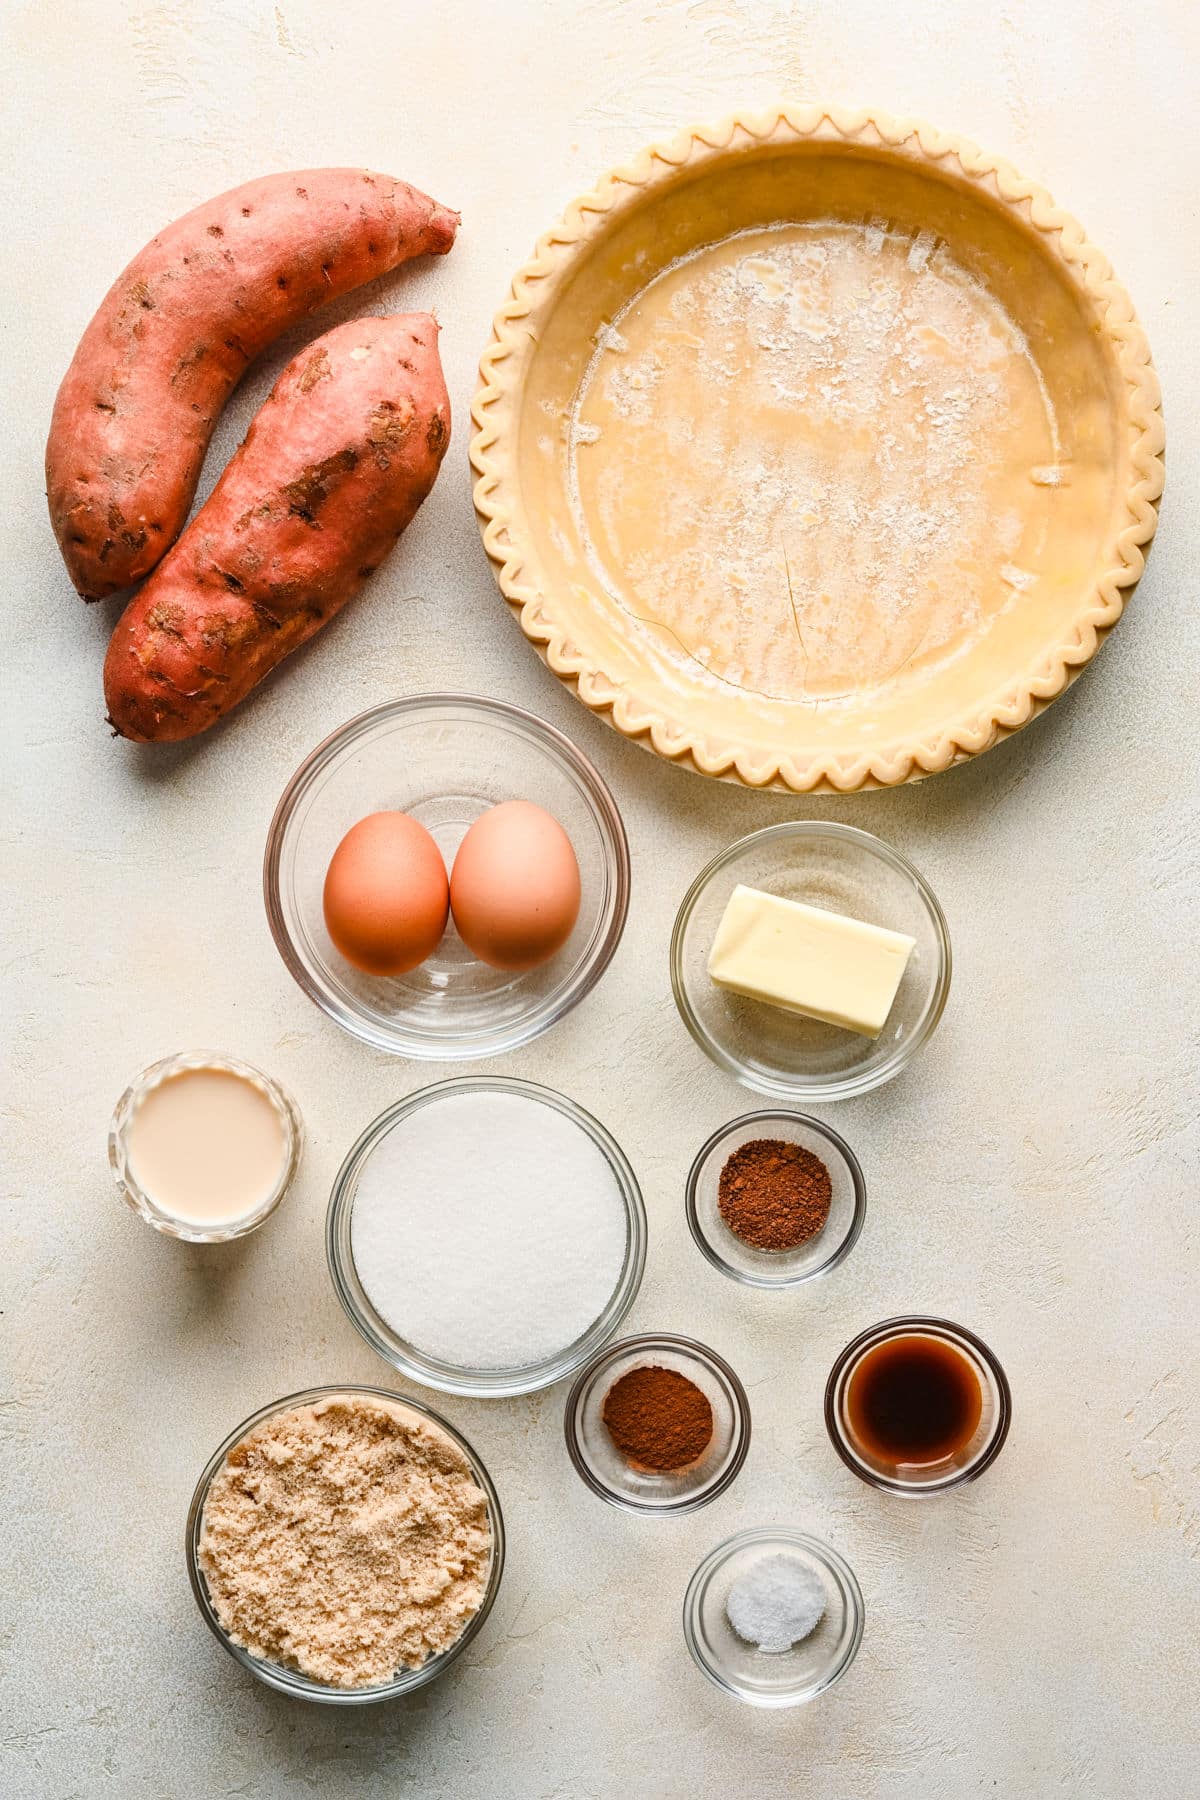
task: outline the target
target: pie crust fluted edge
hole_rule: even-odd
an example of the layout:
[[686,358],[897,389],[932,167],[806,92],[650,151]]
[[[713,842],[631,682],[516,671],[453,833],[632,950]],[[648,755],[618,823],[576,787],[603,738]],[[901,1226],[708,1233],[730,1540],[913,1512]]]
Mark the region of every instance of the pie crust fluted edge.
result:
[[[1142,573],[1162,491],[1164,436],[1160,389],[1145,334],[1106,257],[1047,192],[969,141],[919,121],[874,111],[790,104],[764,114],[732,113],[716,126],[686,129],[645,149],[571,204],[515,275],[481,360],[469,455],[475,473],[474,502],[487,552],[503,595],[518,614],[522,629],[552,671],[627,738],[647,741],[658,754],[709,775],[757,787],[846,792],[920,779],[985,751],[1026,724],[1060,694],[1090,661]],[[581,247],[602,231],[609,211],[686,165],[726,152],[733,144],[791,143],[818,138],[899,149],[937,165],[953,160],[965,179],[996,197],[1045,240],[1093,301],[1125,386],[1131,481],[1114,512],[1113,561],[1082,595],[1072,631],[1019,680],[991,698],[986,706],[952,719],[937,737],[893,744],[859,756],[768,754],[733,741],[694,735],[684,721],[667,719],[584,657],[555,618],[553,596],[541,592],[530,569],[534,559],[521,514],[515,428],[532,335],[524,323],[573,267]]]

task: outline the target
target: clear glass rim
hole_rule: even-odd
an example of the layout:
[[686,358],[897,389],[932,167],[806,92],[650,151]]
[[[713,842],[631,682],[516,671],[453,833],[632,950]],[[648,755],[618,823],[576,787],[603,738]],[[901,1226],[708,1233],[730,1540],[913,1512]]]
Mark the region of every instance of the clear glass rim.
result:
[[[386,1389],[354,1383],[328,1385],[304,1390],[268,1404],[243,1421],[210,1457],[194,1489],[185,1527],[185,1556],[190,1585],[202,1618],[227,1653],[265,1684],[293,1697],[334,1705],[363,1705],[393,1698],[422,1687],[442,1674],[478,1634],[494,1605],[504,1568],[506,1549],[505,1529],[498,1494],[485,1465],[467,1439],[437,1411],[418,1399]],[[277,1414],[339,1395],[361,1395],[411,1409],[441,1429],[464,1454],[475,1480],[486,1496],[492,1535],[492,1553],[483,1601],[454,1643],[416,1668],[404,1671],[390,1682],[370,1687],[341,1689],[317,1681],[284,1665],[257,1659],[230,1639],[213,1608],[199,1563],[199,1541],[204,1507],[211,1482],[230,1451],[260,1424]]]
[[[948,997],[952,974],[952,953],[947,922],[936,896],[917,868],[901,853],[860,827],[820,820],[779,821],[741,837],[707,862],[688,888],[677,914],[670,942],[670,976],[676,1007],[692,1038],[716,1065],[753,1090],[784,1101],[817,1103],[862,1095],[895,1077],[938,1026]],[[683,946],[689,922],[710,880],[756,845],[772,840],[832,836],[875,855],[912,881],[926,909],[938,944],[938,969],[927,1007],[914,1028],[878,1065],[827,1081],[767,1074],[750,1066],[723,1048],[707,1031],[690,1002],[683,975]]]
[[[697,1511],[726,1491],[739,1474],[748,1454],[752,1427],[750,1406],[745,1387],[728,1362],[718,1353],[700,1341],[678,1334],[658,1332],[635,1334],[605,1345],[580,1369],[568,1395],[564,1411],[564,1438],[571,1463],[588,1488],[609,1504],[621,1510],[652,1516],[675,1516]],[[585,1388],[605,1365],[627,1354],[664,1348],[686,1353],[703,1362],[728,1390],[734,1417],[733,1439],[728,1463],[710,1484],[664,1501],[640,1500],[612,1489],[597,1477],[582,1452],[579,1435],[579,1415]]]
[[[866,1610],[861,1588],[851,1566],[836,1550],[815,1536],[793,1527],[756,1527],[740,1530],[714,1547],[697,1566],[685,1592],[682,1611],[684,1639],[696,1666],[717,1688],[751,1705],[769,1709],[780,1709],[803,1704],[825,1692],[845,1674],[857,1656],[864,1635]],[[794,1690],[768,1694],[746,1689],[723,1673],[705,1654],[699,1624],[702,1604],[711,1579],[728,1560],[741,1549],[761,1544],[784,1545],[803,1549],[826,1568],[843,1598],[851,1628],[848,1641],[840,1656],[820,1680]]]
[[[699,1150],[689,1170],[685,1191],[685,1212],[691,1235],[708,1262],[729,1278],[742,1284],[767,1290],[784,1290],[828,1274],[845,1260],[861,1236],[866,1214],[866,1184],[860,1163],[846,1140],[830,1126],[796,1109],[768,1108],[745,1113],[713,1132]],[[848,1168],[853,1191],[851,1224],[840,1242],[825,1259],[787,1275],[756,1274],[740,1268],[723,1258],[703,1229],[698,1215],[697,1196],[701,1175],[710,1155],[735,1133],[748,1125],[776,1123],[800,1124],[832,1146]]]
[[[611,1337],[632,1305],[642,1281],[649,1230],[640,1187],[626,1155],[610,1132],[582,1106],[546,1086],[510,1076],[466,1076],[435,1082],[387,1108],[368,1125],[350,1149],[335,1178],[326,1216],[326,1253],[332,1284],[344,1311],[363,1339],[397,1371],[428,1388],[472,1398],[504,1398],[533,1392],[569,1377]],[[584,1334],[551,1358],[517,1369],[471,1369],[426,1357],[394,1333],[372,1306],[358,1278],[353,1261],[350,1230],[354,1192],[362,1166],[380,1139],[399,1121],[424,1106],[458,1094],[488,1092],[519,1095],[554,1107],[584,1130],[604,1156],[612,1172],[627,1218],[627,1244],[620,1275],[607,1305]]]
[[[620,943],[627,917],[631,883],[630,853],[623,821],[612,792],[592,762],[557,728],[516,704],[469,693],[446,690],[405,696],[372,707],[345,722],[319,743],[300,764],[285,786],[268,828],[263,865],[263,894],[269,929],[285,967],[308,998],[350,1035],[385,1053],[423,1060],[448,1061],[475,1059],[508,1052],[534,1039],[571,1011],[599,982]],[[313,977],[291,939],[281,899],[281,863],[286,834],[297,807],[337,756],[381,723],[407,715],[446,709],[467,709],[486,719],[507,721],[540,743],[573,775],[590,806],[605,843],[607,872],[611,888],[606,914],[591,949],[549,1005],[532,1009],[525,1018],[502,1029],[493,1028],[464,1039],[443,1039],[435,1032],[392,1033],[344,1002]]]
[[[1005,1444],[1011,1424],[1012,1396],[1006,1373],[995,1354],[977,1334],[949,1319],[928,1315],[903,1315],[883,1320],[858,1334],[837,1356],[827,1380],[824,1398],[824,1417],[828,1436],[841,1460],[866,1485],[903,1498],[920,1499],[935,1497],[979,1478],[995,1461]],[[991,1377],[997,1393],[996,1417],[984,1447],[974,1460],[936,1480],[922,1483],[909,1482],[880,1474],[858,1459],[843,1430],[839,1408],[842,1388],[860,1357],[879,1342],[907,1335],[939,1336],[961,1349],[965,1346]]]
[[[202,1049],[172,1054],[146,1067],[128,1086],[115,1106],[108,1133],[108,1161],[121,1198],[147,1223],[164,1234],[190,1243],[218,1243],[238,1240],[260,1227],[275,1211],[296,1176],[303,1148],[303,1125],[299,1109],[286,1087],[257,1067],[224,1052]],[[228,1225],[208,1227],[182,1220],[161,1207],[140,1185],[130,1163],[127,1135],[138,1106],[149,1092],[175,1074],[211,1068],[239,1076],[263,1092],[277,1113],[284,1131],[284,1156],[279,1176],[267,1197],[254,1210]]]

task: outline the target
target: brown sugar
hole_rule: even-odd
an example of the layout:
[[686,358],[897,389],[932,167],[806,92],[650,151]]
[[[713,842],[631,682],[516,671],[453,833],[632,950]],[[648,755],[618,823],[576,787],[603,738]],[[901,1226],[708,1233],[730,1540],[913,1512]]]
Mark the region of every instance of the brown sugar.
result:
[[486,1499],[459,1447],[436,1425],[405,1406],[348,1392],[269,1417],[231,1450],[210,1484],[202,1519],[199,1561],[214,1609],[232,1640],[256,1657],[293,1667],[318,1681],[345,1688],[381,1683],[452,1645],[482,1605],[493,1546]]

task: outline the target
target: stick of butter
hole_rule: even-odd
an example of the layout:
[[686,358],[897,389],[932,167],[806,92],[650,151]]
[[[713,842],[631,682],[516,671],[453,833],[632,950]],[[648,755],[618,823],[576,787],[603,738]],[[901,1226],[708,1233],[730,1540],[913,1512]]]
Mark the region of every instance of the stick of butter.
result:
[[716,932],[708,964],[710,978],[722,988],[875,1038],[884,1028],[915,941],[912,937],[831,912],[740,885],[733,890]]

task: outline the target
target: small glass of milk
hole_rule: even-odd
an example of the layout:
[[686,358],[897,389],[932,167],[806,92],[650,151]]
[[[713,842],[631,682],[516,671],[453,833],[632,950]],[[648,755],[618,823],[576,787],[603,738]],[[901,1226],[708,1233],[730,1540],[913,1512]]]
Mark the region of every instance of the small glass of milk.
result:
[[299,1165],[303,1127],[294,1101],[278,1083],[250,1065],[225,1055],[199,1050],[174,1056],[150,1066],[130,1085],[116,1106],[109,1133],[109,1160],[123,1198],[147,1222],[162,1232],[192,1242],[222,1242],[243,1236],[261,1225],[282,1199]]

